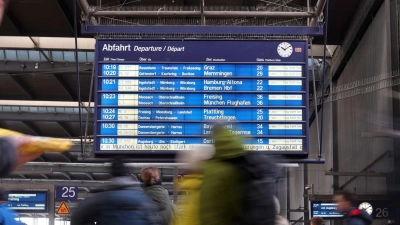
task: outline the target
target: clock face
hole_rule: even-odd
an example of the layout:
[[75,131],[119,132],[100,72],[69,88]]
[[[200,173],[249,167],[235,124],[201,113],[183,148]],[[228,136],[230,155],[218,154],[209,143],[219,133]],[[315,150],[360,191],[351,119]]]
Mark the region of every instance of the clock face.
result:
[[361,210],[365,210],[369,215],[371,215],[373,211],[373,208],[371,204],[367,202],[364,202],[360,204],[358,208]]
[[293,48],[291,44],[287,42],[283,42],[279,44],[277,50],[278,53],[281,57],[286,58],[290,56],[293,52]]

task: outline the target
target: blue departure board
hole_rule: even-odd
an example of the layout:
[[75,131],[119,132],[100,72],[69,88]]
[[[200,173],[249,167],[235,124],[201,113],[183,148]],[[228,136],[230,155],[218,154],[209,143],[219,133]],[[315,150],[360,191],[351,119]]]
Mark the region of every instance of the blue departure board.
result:
[[96,46],[95,125],[95,153],[122,153],[170,152],[194,149],[197,145],[212,144],[212,129],[215,123],[221,121],[236,134],[243,137],[244,149],[287,154],[308,154],[308,50],[306,41],[214,41],[187,40],[183,41],[163,40],[120,40],[98,39]]
[[9,191],[8,196],[8,201],[7,203],[8,207],[18,212],[23,213],[44,213],[48,212],[48,191],[26,191],[22,190],[18,191],[14,190],[13,191]]

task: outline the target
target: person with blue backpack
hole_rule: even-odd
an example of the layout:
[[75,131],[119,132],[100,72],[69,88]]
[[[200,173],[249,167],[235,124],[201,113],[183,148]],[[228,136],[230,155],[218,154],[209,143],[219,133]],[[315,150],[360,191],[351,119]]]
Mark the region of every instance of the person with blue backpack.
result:
[[204,177],[203,182],[200,188],[199,219],[201,225],[262,225],[275,223],[275,209],[273,197],[273,192],[275,183],[276,169],[274,164],[265,156],[261,154],[252,153],[245,151],[242,145],[240,137],[233,134],[230,130],[226,129],[222,123],[214,124],[213,131],[213,137],[215,149],[215,156],[204,165]]

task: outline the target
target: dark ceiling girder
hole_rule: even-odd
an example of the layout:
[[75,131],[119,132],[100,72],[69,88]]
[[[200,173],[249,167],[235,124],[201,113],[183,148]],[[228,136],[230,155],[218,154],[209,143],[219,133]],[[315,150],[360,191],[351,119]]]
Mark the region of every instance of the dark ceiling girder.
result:
[[29,121],[20,121],[23,123],[36,135],[39,136],[43,136],[40,130],[33,122]]
[[61,74],[54,74],[55,77],[65,91],[68,95],[72,101],[75,101],[76,99],[71,89],[62,77]]
[[[35,62],[8,61],[6,62],[0,62],[0,74],[3,73],[15,75],[19,75],[30,74],[34,73],[35,75],[46,74],[70,73],[74,73],[74,77],[76,72],[76,68],[75,63],[71,63],[67,65],[63,63],[57,62],[52,66],[46,63],[45,64],[41,64],[39,68],[35,70]],[[90,64],[83,63],[79,63],[79,69],[80,73],[87,73],[91,75],[93,66]],[[25,64],[26,68],[21,70],[21,63]]]
[[362,38],[364,34],[374,17],[374,16],[379,9],[383,2],[383,0],[372,0],[370,1],[360,1],[357,11],[354,14],[354,16],[348,29],[340,49],[336,55],[336,56],[332,58],[332,80],[334,81],[338,79],[340,75],[356,48],[359,42]]
[[[34,121],[63,122],[79,122],[79,116],[78,114],[58,113],[41,113],[21,112],[0,112],[0,120],[3,121]],[[93,123],[92,118],[90,118],[89,123]],[[84,112],[83,114],[86,116]]]
[[21,24],[20,24],[16,18],[10,11],[11,10],[8,10],[5,15],[14,27],[18,32],[21,35],[23,35],[22,28]]
[[67,126],[64,122],[57,122],[57,123],[64,131],[69,137],[73,137],[74,136],[73,133]]
[[74,34],[74,22],[73,18],[69,12],[68,13],[68,9],[63,0],[55,0],[56,3],[58,7],[62,13],[71,30],[71,33]]
[[31,100],[34,100],[35,99],[35,95],[34,94],[31,90],[26,84],[27,83],[23,82],[21,78],[17,76],[13,75],[9,75],[10,78],[20,87]]

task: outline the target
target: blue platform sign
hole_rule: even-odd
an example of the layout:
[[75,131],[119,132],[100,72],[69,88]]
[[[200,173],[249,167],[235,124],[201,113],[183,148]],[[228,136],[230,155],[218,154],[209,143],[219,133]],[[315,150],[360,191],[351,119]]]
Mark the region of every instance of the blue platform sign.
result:
[[56,186],[55,200],[58,201],[76,201],[78,197],[78,187],[62,186]]
[[284,40],[261,41],[237,40],[233,41],[219,40],[121,40],[97,39],[96,50],[95,116],[94,138],[96,154],[122,153],[126,154],[145,153],[173,153],[179,150],[190,150],[199,145],[212,144],[212,129],[214,121],[226,121],[225,126],[244,138],[244,149],[273,153],[307,155],[309,146],[308,109],[308,41]]
[[48,191],[33,191],[17,190],[13,190],[8,192],[8,202],[6,203],[9,208],[14,210],[20,213],[47,213],[48,211]]

